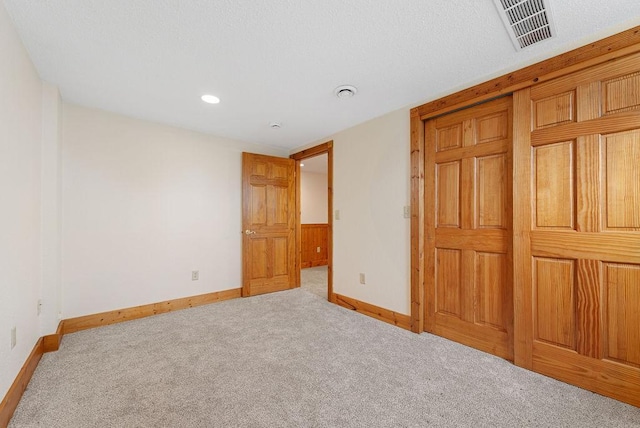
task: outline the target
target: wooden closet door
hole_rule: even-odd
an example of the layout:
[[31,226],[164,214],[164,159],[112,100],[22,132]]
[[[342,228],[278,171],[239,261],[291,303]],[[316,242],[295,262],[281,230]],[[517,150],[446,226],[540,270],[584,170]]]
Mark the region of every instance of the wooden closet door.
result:
[[512,102],[510,96],[427,121],[425,131],[426,142],[425,169],[425,231],[426,297],[425,330],[507,359],[513,359],[512,325],[513,321],[511,234],[511,203],[512,183],[511,168]]
[[[640,405],[640,56],[634,55],[536,86],[516,95],[516,128],[524,128],[514,155],[517,173],[516,203],[522,211],[520,219],[516,216],[516,235],[525,238],[516,242],[516,281],[523,281],[516,300],[521,297],[517,334],[516,363],[551,376],[636,405]],[[517,200],[529,193],[529,200]]]

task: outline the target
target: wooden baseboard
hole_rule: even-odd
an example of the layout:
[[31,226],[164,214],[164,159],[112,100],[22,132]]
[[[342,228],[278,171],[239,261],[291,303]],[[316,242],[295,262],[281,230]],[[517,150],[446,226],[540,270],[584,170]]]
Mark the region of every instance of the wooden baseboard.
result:
[[327,259],[322,259],[324,260],[307,261],[303,261],[301,264],[301,268],[303,269],[313,267],[325,266],[329,264]]
[[56,351],[59,349],[60,345],[63,335],[63,321],[60,322],[57,328],[56,333],[49,335],[43,337],[43,352],[46,353]]
[[222,291],[135,307],[85,316],[63,320],[59,323],[56,333],[41,337],[37,342],[0,405],[0,428],[7,426],[34,372],[42,356],[46,352],[58,351],[62,338],[66,334],[78,331],[141,318],[149,316],[241,297],[241,288]]
[[332,297],[332,302],[344,307],[388,323],[410,331],[411,329],[411,321],[410,316],[402,314],[351,298],[334,293]]
[[33,349],[4,398],[0,404],[0,427],[6,427],[8,424],[38,364],[44,352],[44,341],[41,337],[36,343]]
[[145,305],[73,318],[63,320],[62,335],[84,330],[137,319],[168,312],[217,302],[241,297],[241,288],[227,290],[161,302]]

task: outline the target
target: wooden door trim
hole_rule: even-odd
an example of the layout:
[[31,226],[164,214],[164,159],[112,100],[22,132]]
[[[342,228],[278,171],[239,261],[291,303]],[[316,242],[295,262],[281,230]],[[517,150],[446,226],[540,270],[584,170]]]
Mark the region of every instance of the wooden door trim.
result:
[[[457,110],[504,95],[509,95],[519,90],[611,60],[635,53],[640,51],[640,25],[631,29],[527,67],[411,109],[410,113],[411,211],[411,281],[411,331],[418,333],[424,331],[425,295],[424,249],[427,236],[424,228],[425,214],[424,200],[425,196],[424,164],[425,148],[425,124],[428,119]],[[523,345],[517,343],[517,336],[523,326],[519,326],[516,315],[515,336],[515,360],[519,361],[518,354],[522,355]],[[528,132],[516,129],[518,126],[514,116],[514,129],[513,139],[514,149],[521,143],[518,139]],[[514,281],[514,298],[518,304],[518,296],[522,296],[523,290],[518,290],[518,280]],[[522,201],[522,195],[514,194],[513,202]],[[518,227],[514,222],[514,238],[522,238],[517,233]],[[527,358],[523,356],[521,363],[526,367]],[[514,177],[519,173],[514,163]],[[513,273],[515,276],[522,273],[516,269]],[[519,250],[514,245],[514,254]],[[519,189],[514,188],[512,192],[516,193]],[[514,106],[514,115],[518,106]],[[516,314],[520,314],[516,305]]]
[[425,282],[424,271],[425,259],[424,248],[426,239],[425,232],[425,178],[424,174],[425,132],[425,124],[418,114],[416,110],[412,110],[410,119],[411,133],[411,200],[411,223],[410,227],[411,245],[411,273],[410,277],[411,291],[411,306],[410,310],[411,326],[411,332],[420,333],[425,330]]
[[[513,171],[512,176],[514,181],[512,190],[513,224],[513,260],[531,260],[530,230],[531,208],[531,189],[530,185],[531,163],[531,107],[530,88],[526,88],[514,93],[513,100]],[[514,364],[529,369],[533,369],[532,352],[532,337],[528,332],[533,330],[532,322],[531,283],[525,279],[531,277],[531,263],[513,263],[514,334]]]
[[426,103],[411,110],[412,114],[424,120],[494,98],[502,94],[510,94],[517,90],[572,73],[579,70],[640,51],[640,25],[630,29],[559,55],[482,83],[433,101]]
[[328,157],[327,162],[328,212],[327,220],[328,228],[327,260],[328,272],[328,301],[336,303],[336,296],[333,290],[333,142],[332,140],[325,143],[291,154],[290,158],[296,160],[296,273],[296,283],[299,287],[301,282],[300,276],[301,266],[301,222],[300,175],[300,161],[326,153]]

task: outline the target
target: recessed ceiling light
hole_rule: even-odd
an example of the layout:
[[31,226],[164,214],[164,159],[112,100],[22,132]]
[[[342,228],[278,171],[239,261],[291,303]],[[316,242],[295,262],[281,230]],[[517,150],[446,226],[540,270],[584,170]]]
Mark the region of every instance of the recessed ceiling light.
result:
[[218,104],[220,101],[221,100],[217,97],[212,95],[206,94],[201,97],[202,101],[211,104]]
[[334,90],[334,94],[339,98],[344,99],[353,97],[357,92],[357,88],[351,85],[341,85]]
[[277,122],[272,122],[268,125],[273,129],[280,129],[282,127],[281,123]]
[[300,167],[304,167],[305,166],[303,162],[302,164],[301,162]]

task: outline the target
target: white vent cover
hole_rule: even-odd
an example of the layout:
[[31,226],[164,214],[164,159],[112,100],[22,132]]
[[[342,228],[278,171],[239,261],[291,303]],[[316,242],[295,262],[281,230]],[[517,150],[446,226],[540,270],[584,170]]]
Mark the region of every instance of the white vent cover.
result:
[[494,2],[516,49],[519,50],[534,44],[553,37],[555,35],[555,31],[548,6],[545,4],[550,0],[494,0]]

